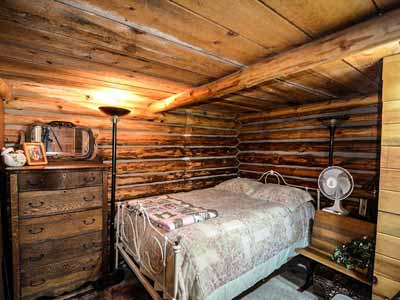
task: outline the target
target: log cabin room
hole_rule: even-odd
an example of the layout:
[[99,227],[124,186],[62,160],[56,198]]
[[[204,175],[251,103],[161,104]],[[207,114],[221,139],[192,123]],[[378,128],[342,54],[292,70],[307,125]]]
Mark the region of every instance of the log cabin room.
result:
[[11,300],[55,299],[60,300],[278,300],[335,300],[400,299],[400,0],[111,0],[1,0],[0,5],[0,103],[1,195],[0,299]]

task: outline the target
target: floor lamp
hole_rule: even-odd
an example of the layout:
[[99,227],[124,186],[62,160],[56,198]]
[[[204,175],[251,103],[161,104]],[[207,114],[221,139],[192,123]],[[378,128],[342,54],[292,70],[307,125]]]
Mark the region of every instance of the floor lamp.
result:
[[117,125],[119,117],[125,116],[130,113],[130,110],[122,108],[116,107],[106,106],[102,106],[98,108],[102,112],[112,117],[112,163],[111,186],[110,216],[110,227],[109,231],[110,235],[109,254],[109,260],[108,273],[93,284],[96,289],[103,289],[109,286],[115,285],[123,280],[124,274],[123,270],[119,270],[116,268],[115,255],[115,239],[116,241],[115,232],[115,210],[116,178],[116,170],[117,148]]

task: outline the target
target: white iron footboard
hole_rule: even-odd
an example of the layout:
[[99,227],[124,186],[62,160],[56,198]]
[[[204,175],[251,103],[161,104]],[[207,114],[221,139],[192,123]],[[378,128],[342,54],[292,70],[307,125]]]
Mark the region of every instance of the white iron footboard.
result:
[[[177,300],[179,287],[180,277],[181,252],[180,239],[176,241],[172,241],[162,232],[152,224],[146,211],[141,204],[131,205],[127,203],[120,203],[118,206],[116,224],[117,228],[116,233],[116,265],[121,254],[125,261],[147,290],[154,300],[159,300],[166,299],[173,300]],[[150,284],[149,277],[154,283]],[[158,293],[162,291],[162,296]]]

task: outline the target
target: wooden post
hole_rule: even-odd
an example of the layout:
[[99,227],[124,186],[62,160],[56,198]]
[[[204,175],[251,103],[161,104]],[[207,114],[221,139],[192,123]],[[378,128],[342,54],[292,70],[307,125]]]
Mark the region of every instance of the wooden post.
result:
[[11,98],[11,90],[9,86],[8,86],[6,82],[0,79],[0,150],[4,145],[5,141],[4,140],[4,133],[5,129],[4,118],[4,101],[6,100],[10,100]]

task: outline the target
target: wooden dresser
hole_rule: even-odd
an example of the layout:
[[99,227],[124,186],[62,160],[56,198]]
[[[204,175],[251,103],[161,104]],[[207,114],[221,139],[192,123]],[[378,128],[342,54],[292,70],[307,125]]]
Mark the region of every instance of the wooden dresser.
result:
[[75,289],[85,283],[96,279],[103,273],[105,265],[107,230],[107,169],[105,165],[92,163],[73,163],[32,167],[8,168],[4,171],[2,177],[6,192],[6,199],[2,199],[3,226],[5,227],[6,255],[8,274],[12,287],[14,300],[22,300],[35,299],[41,296],[55,296]]

